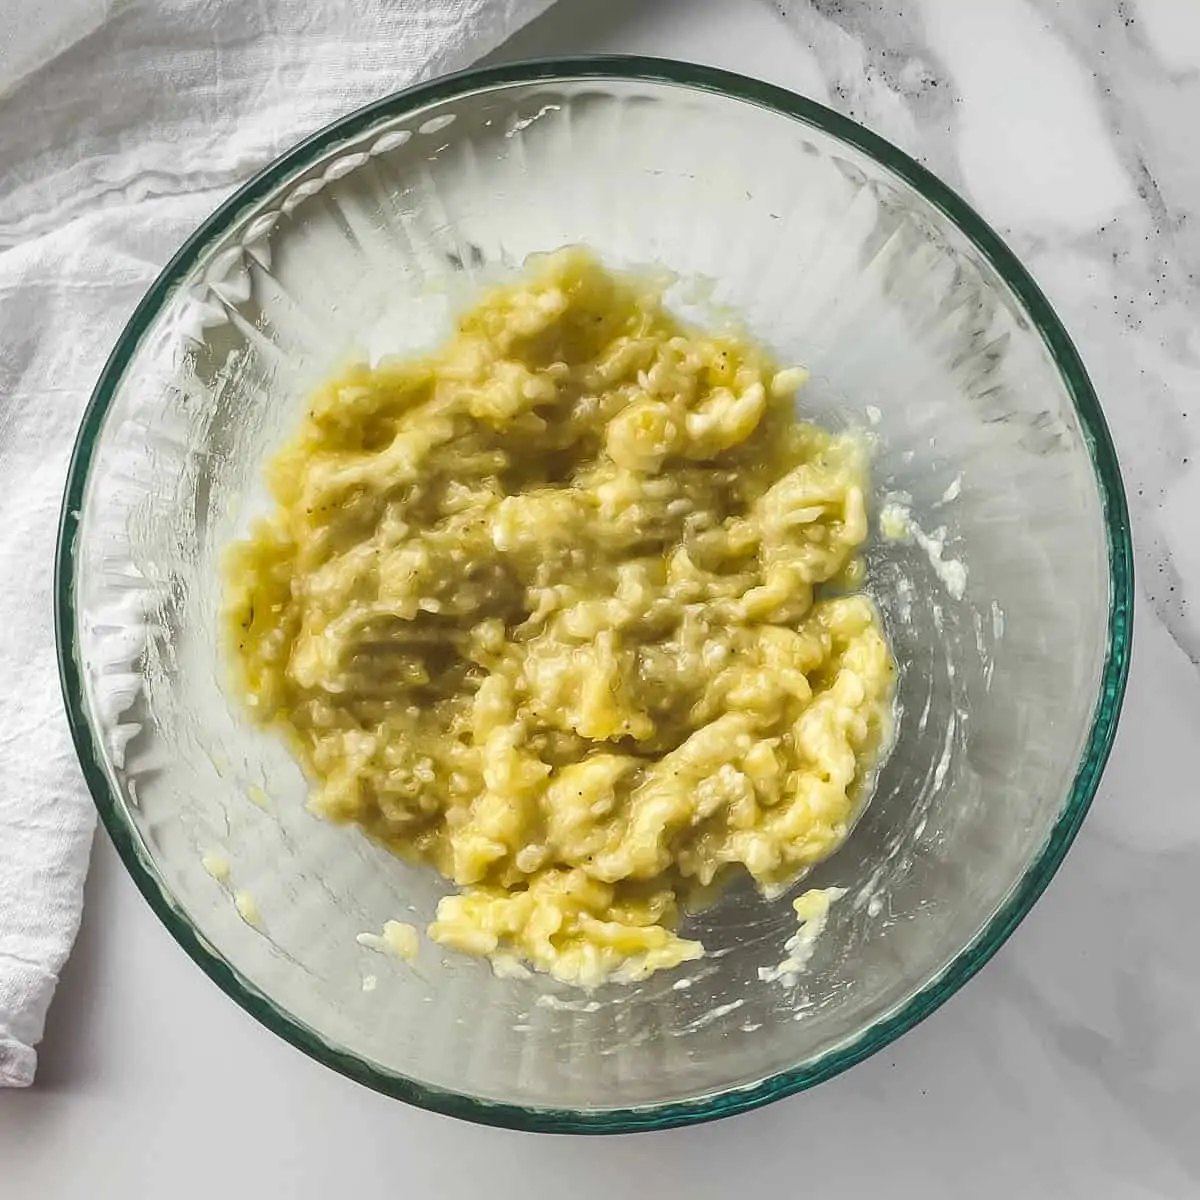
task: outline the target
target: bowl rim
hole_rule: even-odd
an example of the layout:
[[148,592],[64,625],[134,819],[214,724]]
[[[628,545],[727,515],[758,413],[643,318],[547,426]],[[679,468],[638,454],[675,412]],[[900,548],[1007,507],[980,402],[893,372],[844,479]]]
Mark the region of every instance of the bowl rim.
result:
[[[845,116],[783,88],[717,68],[661,58],[609,55],[552,58],[468,69],[407,88],[357,109],[323,127],[269,164],[216,208],[169,261],[132,314],[99,376],[81,422],[68,471],[55,555],[54,614],[59,675],[72,739],[95,806],[129,874],[167,930],[216,985],[262,1024],[316,1060],[373,1089],[429,1110],[490,1125],[541,1132],[620,1133],[683,1126],[741,1113],[814,1086],[879,1051],[934,1011],[976,974],[1003,944],[1040,896],[1064,858],[1089,808],[1113,742],[1129,670],[1132,636],[1133,555],[1127,504],[1115,449],[1095,391],[1067,332],[1038,285],[1005,243],[965,200],[907,154]],[[765,108],[831,135],[866,154],[901,178],[954,223],[1015,294],[1058,369],[1082,427],[1104,516],[1109,573],[1108,645],[1090,731],[1069,792],[1044,846],[991,919],[949,963],[898,1008],[818,1058],[747,1085],[682,1101],[631,1107],[575,1110],[490,1101],[423,1084],[327,1043],[320,1034],[273,1003],[208,944],[169,896],[106,774],[100,740],[91,725],[84,693],[75,593],[78,529],[95,450],[110,404],[144,335],[177,284],[240,213],[294,170],[310,165],[329,147],[383,119],[469,94],[523,84],[592,80],[658,83],[695,89]]]

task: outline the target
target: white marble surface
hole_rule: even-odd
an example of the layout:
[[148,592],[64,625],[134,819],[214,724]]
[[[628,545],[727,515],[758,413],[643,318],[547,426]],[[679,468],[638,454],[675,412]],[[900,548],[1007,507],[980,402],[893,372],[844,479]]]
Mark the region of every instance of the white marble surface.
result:
[[630,1193],[722,1198],[751,1186],[767,1195],[827,1192],[840,1198],[1174,1200],[1200,1196],[1200,938],[1194,914],[1200,871],[1200,795],[1194,765],[1200,740],[1200,570],[1200,142],[1200,9],[1194,0],[836,0],[566,0],[503,52],[503,57],[607,51],[686,57],[760,76],[831,104],[900,144],[961,190],[1005,235],[1051,296],[1088,362],[1118,444],[1133,512],[1139,578],[1135,661],[1121,732],[1092,814],[1053,886],[997,958],[963,993],[888,1050],[813,1092],[719,1125],[661,1135],[593,1140],[525,1136],[464,1126],[381,1098],[319,1067],[254,1024],[191,965],[138,897],[106,842],[98,839],[81,938],[51,1015],[37,1087],[0,1096],[0,1196],[172,1197],[467,1196],[596,1198]]

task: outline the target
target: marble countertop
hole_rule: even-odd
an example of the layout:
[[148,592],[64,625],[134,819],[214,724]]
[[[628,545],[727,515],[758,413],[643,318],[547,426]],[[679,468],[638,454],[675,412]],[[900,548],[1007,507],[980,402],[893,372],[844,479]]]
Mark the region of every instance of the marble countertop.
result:
[[813,1092],[710,1127],[620,1139],[539,1138],[471,1127],[404,1107],[332,1074],[270,1035],[225,999],[180,952],[136,893],[103,835],[96,845],[82,933],[49,1020],[38,1087],[0,1096],[0,1195],[16,1197],[375,1197],[596,1197],[629,1194],[724,1198],[748,1183],[769,1196],[828,1190],[838,1198],[1174,1200],[1200,1196],[1200,938],[1192,918],[1200,865],[1200,795],[1194,763],[1200,735],[1200,463],[1200,6],[1189,0],[797,0],[564,0],[496,57],[596,52],[648,53],[700,61],[758,76],[821,100],[897,142],[967,196],[1023,258],[1057,307],[1089,367],[1116,439],[1132,507],[1138,576],[1134,663],[1120,734],[1090,818],[1051,888],[982,976],[897,1044]]

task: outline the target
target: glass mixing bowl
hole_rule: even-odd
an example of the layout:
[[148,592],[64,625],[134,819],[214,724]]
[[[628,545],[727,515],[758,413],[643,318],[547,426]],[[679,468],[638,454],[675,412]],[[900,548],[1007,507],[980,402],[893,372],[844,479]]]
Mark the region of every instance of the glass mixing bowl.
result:
[[[56,608],[63,688],[79,755],[101,815],[138,887],[183,947],[234,1000],[313,1057],[381,1091],[457,1116],[533,1130],[619,1131],[682,1124],[743,1110],[824,1080],[888,1043],[946,999],[993,954],[1047,884],[1083,819],[1114,734],[1130,650],[1131,558],[1126,507],[1109,434],[1081,363],[1043,295],[1000,240],[963,202],[911,159],[843,117],[784,91],[716,70],[650,60],[597,59],[483,69],[423,85],[352,114],[299,145],[225,202],[173,259],[135,313],[101,376],[80,433],[62,516]],[[446,883],[305,810],[306,782],[279,738],[251,725],[220,684],[218,554],[264,500],[260,464],[297,421],[309,389],[350,355],[428,346],[480,283],[517,267],[528,252],[588,243],[612,266],[663,264],[678,274],[674,305],[695,318],[736,310],[781,360],[810,366],[805,412],[837,427],[863,427],[874,440],[874,509],[912,514],[904,539],[872,538],[867,573],[899,663],[897,740],[849,842],[796,887],[844,887],[804,972],[769,979],[796,927],[788,895],[770,902],[743,885],[685,926],[709,948],[706,959],[634,984],[579,993],[545,978],[497,978],[485,963],[426,944],[413,967],[358,943],[391,919],[425,925]]]

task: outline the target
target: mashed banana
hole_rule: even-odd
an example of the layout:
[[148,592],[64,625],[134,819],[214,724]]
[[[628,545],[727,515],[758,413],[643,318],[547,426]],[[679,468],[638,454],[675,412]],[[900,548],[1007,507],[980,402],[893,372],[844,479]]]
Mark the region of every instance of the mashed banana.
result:
[[335,821],[351,821],[398,853],[430,863],[461,890],[442,900],[428,936],[463,952],[525,962],[569,982],[633,979],[702,955],[702,946],[674,933],[682,903],[701,901],[737,867],[765,886],[781,885],[840,846],[888,712],[894,666],[873,605],[863,594],[813,599],[816,585],[854,580],[855,552],[867,534],[861,444],[795,420],[793,395],[804,372],[779,369],[751,343],[681,328],[652,283],[609,274],[583,249],[535,258],[525,281],[489,291],[434,356],[355,367],[316,394],[300,431],[268,468],[275,508],[228,557],[227,617],[242,688],[257,715],[288,732],[313,782],[312,808]]

